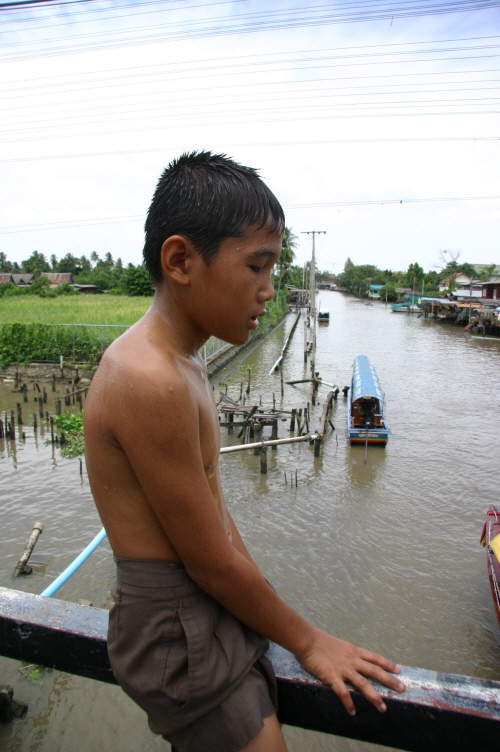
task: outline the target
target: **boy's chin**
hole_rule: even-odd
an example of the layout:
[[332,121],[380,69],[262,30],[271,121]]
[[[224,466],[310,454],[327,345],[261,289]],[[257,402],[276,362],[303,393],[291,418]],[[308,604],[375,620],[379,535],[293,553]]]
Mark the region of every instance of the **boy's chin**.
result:
[[235,346],[239,346],[243,345],[247,343],[250,337],[250,331],[247,331],[246,335],[243,334],[239,335],[235,335],[231,337],[227,337],[223,340],[229,344]]

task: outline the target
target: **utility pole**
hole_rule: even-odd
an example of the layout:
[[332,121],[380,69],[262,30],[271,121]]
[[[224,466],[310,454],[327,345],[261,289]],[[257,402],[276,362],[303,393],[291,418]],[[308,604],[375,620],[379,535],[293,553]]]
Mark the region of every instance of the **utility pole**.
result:
[[314,377],[316,345],[316,287],[315,264],[315,236],[321,234],[326,234],[326,231],[302,231],[302,234],[312,235],[312,256],[310,274],[310,290],[311,312],[312,323],[311,324],[312,340],[311,363],[311,368]]

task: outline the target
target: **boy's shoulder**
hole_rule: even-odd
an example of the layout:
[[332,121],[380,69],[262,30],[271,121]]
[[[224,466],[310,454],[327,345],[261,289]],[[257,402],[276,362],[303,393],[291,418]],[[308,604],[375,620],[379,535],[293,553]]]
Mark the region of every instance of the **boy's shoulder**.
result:
[[120,415],[127,413],[140,423],[166,414],[179,415],[183,412],[197,412],[202,385],[206,384],[206,371],[202,361],[187,358],[181,354],[166,340],[160,341],[149,333],[147,328],[141,327],[141,320],[123,335],[113,342],[105,352],[93,379],[89,395],[87,415],[89,420],[94,409],[100,413],[99,423],[105,418],[107,424],[115,425]]

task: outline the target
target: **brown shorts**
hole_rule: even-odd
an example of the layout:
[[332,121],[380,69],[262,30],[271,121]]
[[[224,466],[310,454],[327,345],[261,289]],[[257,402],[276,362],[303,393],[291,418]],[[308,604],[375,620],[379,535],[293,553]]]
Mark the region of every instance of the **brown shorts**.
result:
[[263,719],[275,713],[277,708],[276,680],[269,660],[265,656],[269,642],[243,624],[193,582],[182,565],[175,562],[147,561],[117,559],[117,580],[112,592],[115,602],[109,614],[108,651],[111,665],[119,685],[147,714],[150,728],[154,733],[163,735],[180,752],[237,752],[252,740],[263,728]]

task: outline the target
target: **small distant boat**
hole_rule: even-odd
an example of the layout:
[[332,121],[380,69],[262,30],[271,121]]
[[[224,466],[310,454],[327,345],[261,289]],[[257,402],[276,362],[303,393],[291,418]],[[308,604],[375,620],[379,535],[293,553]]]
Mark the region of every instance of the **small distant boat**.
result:
[[392,304],[391,308],[393,312],[405,312],[410,313],[421,312],[421,307],[416,304],[408,303]]
[[330,315],[330,314],[329,310],[324,308],[320,308],[318,314],[318,322],[324,322],[329,323]]
[[349,402],[347,422],[348,435],[351,444],[376,444],[386,446],[390,432],[386,425],[384,416],[385,400],[377,375],[367,356],[361,355],[355,358],[351,387],[349,391]]
[[490,505],[482,531],[480,541],[481,544],[486,547],[487,565],[494,606],[499,624],[500,626],[500,513],[494,505]]

